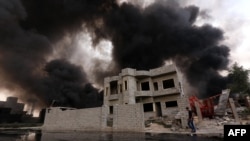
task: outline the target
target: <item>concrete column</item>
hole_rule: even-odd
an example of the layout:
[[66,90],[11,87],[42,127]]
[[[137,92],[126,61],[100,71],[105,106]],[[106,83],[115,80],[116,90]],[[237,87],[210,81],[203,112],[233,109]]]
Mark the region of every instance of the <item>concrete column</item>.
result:
[[118,126],[118,116],[119,114],[118,109],[118,105],[114,105],[113,108],[113,129],[116,130],[117,130]]
[[107,127],[107,123],[108,111],[109,111],[108,108],[110,108],[106,105],[104,105],[103,107],[102,105],[101,114],[101,128],[104,129]]
[[201,112],[199,103],[196,101],[195,102],[195,106],[198,118],[199,122],[202,121],[202,113]]
[[225,89],[227,90],[223,90],[222,93],[219,98],[219,102],[215,111],[215,115],[222,116],[224,116],[226,108],[227,108],[228,99],[229,97],[230,89]]
[[183,116],[181,116],[181,124],[182,128],[186,129],[184,128],[186,128],[188,124],[187,123],[187,117]]
[[179,99],[178,100],[178,107],[181,117],[180,116],[181,122],[181,124],[182,128],[186,128],[187,126],[188,112],[186,110],[187,105],[189,107],[190,107],[189,104],[188,97],[185,95],[180,95]]
[[236,122],[239,122],[239,119],[238,114],[235,107],[235,104],[232,98],[229,98],[229,103],[234,117]]
[[156,103],[155,102],[151,103],[153,104],[153,111],[156,112]]

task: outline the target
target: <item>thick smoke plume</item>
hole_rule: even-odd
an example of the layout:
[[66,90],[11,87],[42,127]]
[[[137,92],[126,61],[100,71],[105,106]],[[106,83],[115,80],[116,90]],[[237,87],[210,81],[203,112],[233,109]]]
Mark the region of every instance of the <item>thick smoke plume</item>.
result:
[[144,8],[128,3],[119,4],[114,0],[7,0],[0,0],[0,61],[1,81],[1,87],[15,90],[17,89],[22,91],[24,100],[31,97],[39,99],[40,103],[49,106],[53,101],[60,106],[69,106],[78,108],[93,107],[102,105],[102,95],[90,82],[87,75],[83,70],[87,70],[73,64],[63,57],[55,60],[51,60],[55,48],[54,44],[61,41],[66,36],[74,36],[81,32],[83,26],[92,36],[94,45],[103,39],[109,40],[113,43],[112,57],[113,59],[109,70],[101,71],[98,66],[102,61],[93,62],[97,67],[92,72],[96,72],[95,76],[102,76],[97,80],[103,80],[103,78],[109,74],[114,74],[127,67],[146,70],[162,66],[166,60],[171,60],[175,62],[180,69],[185,75],[188,81],[193,87],[197,88],[200,95],[207,96],[219,93],[225,87],[226,79],[219,75],[218,71],[226,69],[228,64],[229,48],[220,44],[223,39],[223,31],[210,25],[197,26],[194,24],[199,14],[199,8],[195,6],[181,7],[176,3],[166,1],[154,3]]
[[[117,8],[112,10],[104,19],[104,30],[108,35],[114,46],[113,57],[119,67],[122,68],[129,67],[139,69],[150,69],[161,66],[165,63],[166,60],[173,60],[185,75],[189,83],[198,90],[200,96],[205,97],[220,93],[222,89],[225,89],[227,78],[220,75],[217,71],[227,69],[229,52],[229,47],[220,44],[223,39],[223,31],[210,25],[196,26],[194,24],[199,14],[199,8],[195,6],[181,7],[176,3],[172,1],[168,3],[155,3],[143,9],[137,7],[130,4],[124,4]],[[196,93],[191,93],[195,95]]]

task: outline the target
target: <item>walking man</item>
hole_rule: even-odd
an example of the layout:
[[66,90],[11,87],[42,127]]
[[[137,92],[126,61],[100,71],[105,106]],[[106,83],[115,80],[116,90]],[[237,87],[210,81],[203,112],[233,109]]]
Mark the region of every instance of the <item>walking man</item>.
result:
[[188,108],[190,107],[186,107],[186,109],[188,112],[188,125],[190,129],[191,127],[191,132],[195,133],[196,132],[196,128],[193,121],[194,119],[194,112],[193,111]]

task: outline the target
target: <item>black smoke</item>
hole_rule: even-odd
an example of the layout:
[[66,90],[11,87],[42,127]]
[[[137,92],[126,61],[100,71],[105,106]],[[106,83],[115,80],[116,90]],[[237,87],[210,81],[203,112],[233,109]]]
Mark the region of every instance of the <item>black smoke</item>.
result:
[[71,64],[65,60],[54,60],[46,64],[44,71],[45,71],[47,75],[43,78],[42,84],[42,88],[37,92],[42,92],[41,95],[46,94],[44,98],[45,99],[49,99],[53,101],[53,106],[57,105],[59,106],[63,105],[64,106],[79,108],[83,108],[101,106],[102,104],[102,98],[101,94],[99,94],[98,90],[91,85],[87,79],[87,77],[83,70],[79,67]]
[[[102,95],[89,81],[83,70],[63,58],[50,61],[49,59],[51,56],[55,46],[52,45],[60,40],[65,34],[69,34],[74,35],[77,31],[78,27],[81,26],[83,20],[87,20],[93,9],[97,9],[96,5],[102,6],[101,1],[91,1],[91,4],[86,1],[75,1],[70,4],[70,1],[52,0],[54,1],[34,0],[8,0],[10,1],[0,0],[0,56],[1,88],[6,88],[23,94],[18,95],[23,101],[32,98],[38,99],[40,106],[48,106],[55,102],[56,105],[61,106],[66,106],[79,108],[101,106],[102,104]],[[77,11],[83,8],[76,8],[79,2],[87,6],[83,9],[87,9],[91,7],[92,10],[90,10]],[[78,13],[86,13],[84,14],[77,14]]]
[[137,7],[130,4],[124,4],[110,12],[104,19],[105,33],[107,33],[114,46],[113,57],[119,67],[124,68],[129,67],[139,69],[152,69],[163,65],[166,60],[173,60],[185,75],[189,83],[198,90],[201,97],[205,97],[220,93],[226,86],[227,78],[220,75],[218,71],[227,69],[229,52],[230,51],[228,47],[219,43],[224,40],[223,31],[208,24],[197,26],[194,24],[199,14],[199,8],[195,6],[181,7],[176,3],[155,3],[143,9]]
[[197,26],[194,24],[199,14],[199,8],[193,5],[186,7],[182,7],[175,3],[166,1],[164,2],[156,2],[145,8],[140,7],[129,3],[118,4],[115,0],[7,0],[0,0],[0,70],[2,79],[6,81],[1,87],[18,88],[23,90],[25,97],[35,96],[42,103],[48,106],[54,101],[61,106],[69,106],[78,108],[100,106],[102,103],[102,96],[95,87],[89,82],[88,77],[82,68],[73,64],[65,57],[54,60],[50,59],[55,48],[54,44],[62,40],[65,35],[73,37],[79,33],[83,27],[91,33],[94,45],[103,38],[111,41],[113,45],[113,50],[112,54],[114,65],[107,70],[101,70],[98,65],[102,61],[94,62],[96,69],[92,72],[96,72],[95,76],[100,76],[97,80],[102,80],[106,75],[118,73],[120,69],[127,67],[146,70],[162,66],[166,60],[173,60],[184,74],[191,85],[198,89],[200,95],[206,96],[216,94],[226,87],[226,78],[219,75],[218,71],[227,69],[229,51],[229,47],[219,44],[224,40],[223,31],[208,24]]

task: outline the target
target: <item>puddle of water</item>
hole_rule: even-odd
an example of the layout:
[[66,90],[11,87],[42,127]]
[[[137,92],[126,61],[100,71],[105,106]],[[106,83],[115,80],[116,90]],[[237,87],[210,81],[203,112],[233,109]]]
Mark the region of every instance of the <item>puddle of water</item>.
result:
[[214,137],[207,137],[193,136],[174,134],[162,134],[142,133],[120,132],[112,132],[114,133],[108,132],[43,132],[40,130],[0,130],[0,141],[86,141],[138,141],[223,141],[223,139]]

